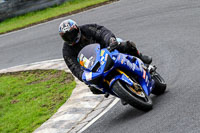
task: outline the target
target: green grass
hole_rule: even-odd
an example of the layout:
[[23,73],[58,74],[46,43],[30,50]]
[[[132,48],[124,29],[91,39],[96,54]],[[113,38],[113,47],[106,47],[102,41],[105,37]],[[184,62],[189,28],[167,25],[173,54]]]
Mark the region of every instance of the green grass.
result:
[[68,13],[81,9],[94,5],[108,1],[111,1],[109,0],[71,0],[66,2],[61,5],[56,6],[52,7],[42,10],[29,13],[16,17],[9,19],[6,20],[0,23],[0,34],[8,32],[13,30],[22,28],[33,24],[48,20],[49,19],[57,17],[62,15]]
[[35,71],[15,72],[17,73],[0,74],[0,133],[7,133],[9,132],[14,133],[26,133],[34,131],[38,127],[55,113],[58,108],[69,98],[75,85],[76,84],[72,75],[63,71],[53,70],[33,70]]

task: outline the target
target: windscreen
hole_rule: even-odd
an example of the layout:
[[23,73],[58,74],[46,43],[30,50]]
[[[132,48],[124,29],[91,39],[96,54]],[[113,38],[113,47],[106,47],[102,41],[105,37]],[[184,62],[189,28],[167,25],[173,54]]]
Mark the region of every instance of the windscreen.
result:
[[98,51],[100,51],[100,45],[98,44],[91,44],[85,47],[79,52],[78,57],[77,59],[81,66],[82,66],[88,69],[93,66],[93,65],[95,62],[97,55]]

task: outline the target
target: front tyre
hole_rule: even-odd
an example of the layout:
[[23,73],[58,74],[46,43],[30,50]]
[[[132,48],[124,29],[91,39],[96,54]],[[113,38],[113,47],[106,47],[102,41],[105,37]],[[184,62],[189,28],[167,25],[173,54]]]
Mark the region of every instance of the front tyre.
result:
[[143,92],[144,97],[139,97],[138,95],[134,95],[134,92],[130,92],[131,88],[125,83],[121,81],[117,80],[113,85],[113,92],[122,99],[128,103],[132,106],[138,109],[143,111],[147,111],[151,110],[153,106],[151,98],[144,93]]
[[160,95],[164,93],[166,89],[167,86],[164,80],[160,75],[159,73],[155,72],[154,72],[152,76],[152,78],[155,82],[155,85],[153,89],[152,90],[152,94],[156,95]]

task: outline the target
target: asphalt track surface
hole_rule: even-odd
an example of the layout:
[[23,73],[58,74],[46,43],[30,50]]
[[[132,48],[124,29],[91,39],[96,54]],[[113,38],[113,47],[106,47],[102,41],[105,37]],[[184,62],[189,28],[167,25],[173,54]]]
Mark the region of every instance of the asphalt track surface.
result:
[[61,21],[67,18],[71,18],[75,20],[80,24],[93,23],[97,23],[105,26],[110,29],[119,37],[129,40],[133,40],[137,45],[139,50],[153,57],[153,64],[157,65],[159,71],[168,84],[167,91],[164,95],[156,97],[157,96],[152,96],[154,104],[154,109],[148,112],[142,112],[135,109],[130,106],[122,106],[119,102],[103,116],[86,130],[83,132],[88,133],[141,133],[139,132],[147,133],[196,133],[200,132],[200,103],[199,105],[200,97],[200,62],[200,1],[196,0],[122,0],[109,5],[107,5],[64,18],[58,19],[47,23],[23,30],[3,35],[0,36],[0,69],[22,64],[45,60],[61,58],[62,41],[58,35],[58,26]]

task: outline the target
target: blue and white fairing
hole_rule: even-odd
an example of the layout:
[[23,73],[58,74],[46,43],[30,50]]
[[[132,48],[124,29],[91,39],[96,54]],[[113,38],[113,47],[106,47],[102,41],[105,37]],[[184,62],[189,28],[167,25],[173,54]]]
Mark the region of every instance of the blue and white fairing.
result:
[[[104,51],[108,49],[102,50],[100,49],[100,45],[98,44],[92,44],[83,48],[80,52],[78,56],[78,62],[84,61],[82,62],[84,62],[82,66],[83,66],[84,72],[83,76],[82,74],[82,79],[87,83],[92,80],[97,78],[98,77],[102,76],[102,75],[104,72],[104,70],[109,53],[108,53]],[[99,68],[94,68],[97,67]]]
[[[116,58],[114,65],[115,68],[119,68],[123,70],[127,70],[138,77],[139,83],[140,84],[147,95],[150,95],[150,93],[152,90],[152,86],[154,85],[154,81],[151,78],[151,76],[147,69],[146,71],[145,69],[145,65],[139,58],[125,54],[119,53],[116,49],[113,53],[112,51],[112,56]],[[112,80],[110,84],[111,87],[113,83],[120,78],[124,79],[124,74],[123,76],[119,76],[115,77],[115,80]],[[125,82],[129,84],[129,85],[133,85],[134,84],[130,84],[130,82]]]
[[[78,61],[82,66],[84,70],[84,72],[82,76],[82,79],[88,84],[93,84],[95,83],[98,87],[99,88],[103,88],[104,93],[106,91],[110,92],[110,90],[104,90],[106,89],[102,86],[103,80],[112,70],[118,68],[118,69],[127,70],[131,73],[135,75],[138,75],[139,84],[140,84],[147,95],[150,95],[151,90],[154,83],[150,76],[149,72],[144,69],[144,64],[139,58],[125,54],[120,53],[116,50],[112,51],[114,52],[109,52],[106,48],[102,49],[100,49],[100,45],[98,44],[92,44],[83,48],[80,52],[78,56]],[[113,83],[117,80],[121,80],[125,82],[131,86],[133,86],[133,81],[124,73],[123,73],[113,77],[113,78],[110,82],[110,87],[111,89]],[[111,68],[110,66],[108,70],[107,69],[109,64],[112,59],[113,63]]]

